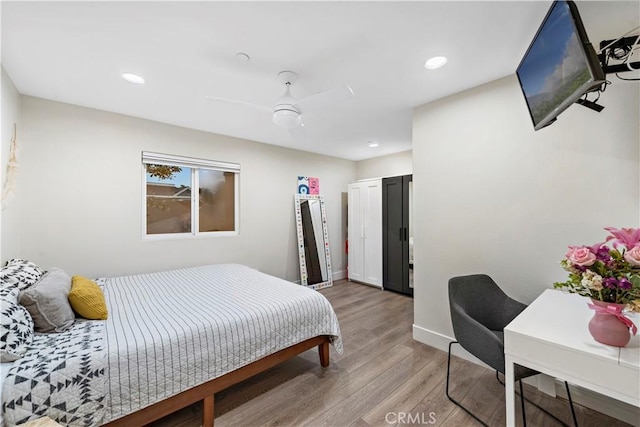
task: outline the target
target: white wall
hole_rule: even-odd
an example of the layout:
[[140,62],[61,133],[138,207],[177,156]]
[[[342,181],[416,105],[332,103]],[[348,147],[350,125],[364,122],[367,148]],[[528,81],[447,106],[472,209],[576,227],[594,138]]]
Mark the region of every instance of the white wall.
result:
[[401,152],[359,161],[356,164],[356,172],[358,180],[363,179],[398,176],[411,174],[413,169],[412,166],[412,150]]
[[[47,267],[58,266],[74,274],[105,276],[162,270],[177,267],[228,262],[239,262],[290,280],[299,280],[293,196],[297,188],[297,175],[319,177],[321,194],[325,196],[334,271],[343,269],[342,245],[338,237],[341,233],[342,192],[355,177],[355,162],[273,146],[30,97],[23,97],[22,177],[19,189],[22,199],[21,243],[23,256]],[[152,241],[142,239],[142,177],[141,154],[142,150],[240,163],[240,237],[180,239]]]
[[570,244],[590,244],[605,240],[606,233],[602,227],[637,227],[640,208],[640,108],[640,85],[636,82],[623,82],[616,79],[600,99],[606,110],[598,113],[577,105],[570,107],[550,127],[534,132],[516,77],[511,76],[420,107],[414,111],[413,172],[415,215],[415,295],[414,338],[442,348],[447,338],[453,336],[448,305],[447,282],[453,276],[487,272],[511,296],[527,304],[556,281],[565,280],[566,274],[558,264]]
[[[7,165],[14,124],[16,124],[18,145],[22,143],[21,112],[21,98],[13,83],[1,66],[1,128],[0,133],[1,137],[0,146],[0,192],[5,182]],[[0,265],[4,265],[7,259],[20,256],[19,226],[20,210],[18,193],[14,193],[3,205],[0,209]],[[21,180],[20,170],[16,179]]]

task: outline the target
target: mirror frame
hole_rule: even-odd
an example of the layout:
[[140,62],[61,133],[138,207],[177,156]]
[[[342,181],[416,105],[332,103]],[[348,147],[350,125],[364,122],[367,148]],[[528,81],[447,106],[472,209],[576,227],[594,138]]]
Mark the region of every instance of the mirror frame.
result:
[[[330,253],[326,212],[324,200],[323,196],[303,194],[295,194],[295,209],[298,249],[300,269],[300,284],[311,289],[320,289],[332,286],[333,282],[332,277],[331,262]],[[308,278],[307,271],[304,244],[304,238],[302,226],[301,200],[319,200],[321,209],[323,234],[325,259],[327,270],[327,281],[321,282],[315,284],[309,285],[307,281]]]

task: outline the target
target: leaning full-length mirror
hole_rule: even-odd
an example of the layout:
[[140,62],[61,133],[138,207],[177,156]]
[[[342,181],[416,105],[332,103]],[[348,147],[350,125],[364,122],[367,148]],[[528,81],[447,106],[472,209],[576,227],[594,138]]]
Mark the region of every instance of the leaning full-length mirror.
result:
[[332,278],[329,245],[325,206],[323,196],[297,194],[295,198],[295,204],[296,220],[300,266],[301,285],[317,289],[332,286]]

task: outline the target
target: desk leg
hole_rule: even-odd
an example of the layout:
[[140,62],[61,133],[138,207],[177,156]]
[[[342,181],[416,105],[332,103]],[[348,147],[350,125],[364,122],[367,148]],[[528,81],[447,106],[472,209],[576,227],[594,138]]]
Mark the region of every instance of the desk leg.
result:
[[505,355],[505,391],[506,413],[506,427],[515,427],[515,409],[514,386],[515,382],[514,377],[514,365],[512,361],[510,356]]

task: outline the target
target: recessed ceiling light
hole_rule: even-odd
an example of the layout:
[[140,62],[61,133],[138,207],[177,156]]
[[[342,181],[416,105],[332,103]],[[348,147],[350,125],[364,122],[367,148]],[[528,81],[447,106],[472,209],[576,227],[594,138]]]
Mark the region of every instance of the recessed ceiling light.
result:
[[447,58],[443,56],[437,56],[431,58],[427,60],[425,64],[425,68],[430,69],[435,69],[439,68],[443,66],[447,63]]
[[135,74],[129,73],[124,73],[120,76],[126,81],[135,84],[144,84],[145,82],[144,78]]
[[369,141],[368,143],[368,147],[373,148],[375,148],[379,146],[379,144],[377,142],[373,141]]

